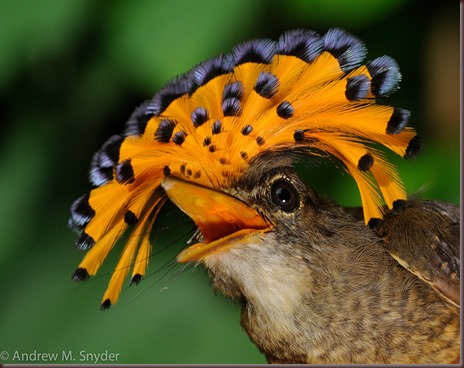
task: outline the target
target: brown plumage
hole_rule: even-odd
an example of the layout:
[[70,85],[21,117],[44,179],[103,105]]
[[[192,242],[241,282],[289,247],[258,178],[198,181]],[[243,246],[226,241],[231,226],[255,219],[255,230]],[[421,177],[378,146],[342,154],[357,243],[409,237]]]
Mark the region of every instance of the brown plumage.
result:
[[[434,201],[406,201],[387,214],[376,230],[368,229],[362,221],[343,209],[321,198],[301,181],[284,158],[283,162],[275,158],[256,161],[232,191],[237,198],[255,208],[276,225],[272,230],[262,235],[259,241],[247,244],[237,243],[230,251],[203,258],[214,288],[242,305],[242,325],[252,339],[272,363],[366,364],[370,363],[421,364],[458,362],[460,349],[459,306],[459,211],[456,206]],[[270,190],[273,182],[282,177],[295,189],[299,197],[300,206],[291,212],[282,211],[272,202]],[[397,262],[389,253],[400,248],[400,258],[409,260],[407,268]],[[437,245],[435,235],[440,238],[441,243]]]
[[[214,288],[242,305],[242,326],[272,363],[450,363],[459,360],[459,208],[447,203],[408,200],[398,173],[379,148],[385,147],[404,158],[413,159],[422,150],[421,142],[413,129],[407,126],[410,114],[407,110],[377,103],[397,90],[401,75],[396,61],[385,55],[362,64],[366,51],[360,39],[340,29],[330,29],[323,37],[312,31],[298,30],[286,32],[276,41],[266,39],[246,42],[234,48],[231,53],[210,59],[168,83],[156,96],[133,112],[124,134],[111,137],[92,159],[90,178],[95,188],[72,204],[70,225],[80,233],[76,246],[88,252],[72,276],[78,282],[95,275],[117,240],[131,227],[131,231],[102,300],[102,310],[116,303],[128,273],[132,269],[131,283],[139,283],[146,273],[151,250],[150,233],[162,206],[169,199],[189,216],[199,229],[198,242],[180,252],[178,262],[200,262],[207,268]],[[305,160],[310,155],[329,160],[352,176],[358,186],[362,209],[344,209],[321,197],[299,179],[292,167],[294,160]]]

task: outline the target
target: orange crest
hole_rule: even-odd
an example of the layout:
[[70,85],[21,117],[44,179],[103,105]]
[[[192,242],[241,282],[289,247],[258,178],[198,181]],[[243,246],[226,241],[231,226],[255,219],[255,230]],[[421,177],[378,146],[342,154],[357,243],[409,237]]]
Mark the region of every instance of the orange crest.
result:
[[309,155],[329,155],[339,160],[356,182],[360,192],[366,224],[371,218],[382,218],[382,200],[391,208],[394,200],[407,198],[395,168],[369,143],[378,143],[406,158],[413,158],[421,150],[421,144],[413,129],[406,127],[410,113],[406,110],[377,104],[376,98],[385,97],[397,89],[401,76],[396,62],[388,56],[383,56],[361,65],[365,55],[364,45],[355,37],[340,29],[331,29],[323,37],[311,31],[299,30],[286,32],[276,41],[266,39],[247,42],[235,47],[231,53],[210,59],[167,84],[152,100],[138,108],[129,120],[124,134],[110,138],[93,158],[90,179],[96,188],[72,204],[70,225],[80,233],[77,248],[90,249],[72,277],[79,282],[95,274],[114,244],[129,226],[134,226],[103,299],[104,309],[116,301],[128,272],[133,264],[132,280],[137,283],[145,273],[150,255],[150,231],[166,197],[160,186],[165,175],[172,175],[212,188],[226,190],[247,168],[251,160],[264,152],[302,150]]

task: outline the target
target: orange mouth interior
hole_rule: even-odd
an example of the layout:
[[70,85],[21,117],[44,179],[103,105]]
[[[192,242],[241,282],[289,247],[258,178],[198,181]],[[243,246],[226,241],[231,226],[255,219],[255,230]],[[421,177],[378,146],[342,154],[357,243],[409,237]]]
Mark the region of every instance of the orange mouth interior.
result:
[[163,188],[172,202],[192,219],[198,227],[204,239],[204,242],[195,244],[181,252],[176,259],[180,262],[197,261],[209,255],[225,251],[239,242],[251,241],[270,229],[270,225],[254,210],[235,198],[222,192],[188,182],[172,176],[167,176],[162,183]]

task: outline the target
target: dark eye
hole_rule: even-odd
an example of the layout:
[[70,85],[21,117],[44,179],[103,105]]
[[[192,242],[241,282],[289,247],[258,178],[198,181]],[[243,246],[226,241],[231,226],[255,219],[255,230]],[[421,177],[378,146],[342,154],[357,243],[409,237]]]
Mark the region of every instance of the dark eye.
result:
[[299,196],[297,191],[293,185],[284,179],[280,179],[272,184],[271,189],[271,196],[272,202],[278,206],[282,211],[289,212],[293,211],[299,207]]

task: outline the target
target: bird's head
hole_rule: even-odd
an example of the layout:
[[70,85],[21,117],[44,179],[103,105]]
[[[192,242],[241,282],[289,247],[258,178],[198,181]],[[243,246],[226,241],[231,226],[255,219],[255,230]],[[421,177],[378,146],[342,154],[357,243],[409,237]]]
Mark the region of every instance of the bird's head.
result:
[[145,273],[150,255],[150,231],[163,204],[169,199],[192,219],[199,229],[198,242],[179,253],[178,261],[206,261],[210,256],[225,254],[244,244],[262,245],[271,236],[282,236],[297,231],[302,220],[313,225],[312,231],[319,233],[331,230],[324,222],[326,203],[299,179],[292,167],[295,157],[315,156],[333,161],[352,176],[358,185],[366,223],[382,216],[383,200],[390,209],[396,199],[405,199],[406,195],[396,171],[374,144],[383,145],[404,158],[413,158],[420,149],[420,143],[414,131],[407,126],[409,111],[378,104],[376,99],[387,96],[398,88],[400,74],[396,62],[385,55],[361,65],[365,55],[364,45],[355,37],[340,29],[332,29],[322,36],[310,31],[298,30],[285,33],[276,41],[266,39],[247,42],[235,47],[231,53],[208,60],[167,84],[154,98],[137,109],[129,120],[124,134],[111,137],[94,156],[89,177],[95,188],[72,204],[70,225],[80,233],[76,247],[89,251],[72,277],[79,282],[95,274],[114,244],[128,228],[132,229],[104,296],[102,307],[106,308],[117,301],[125,278],[132,267],[132,281],[137,283]]

